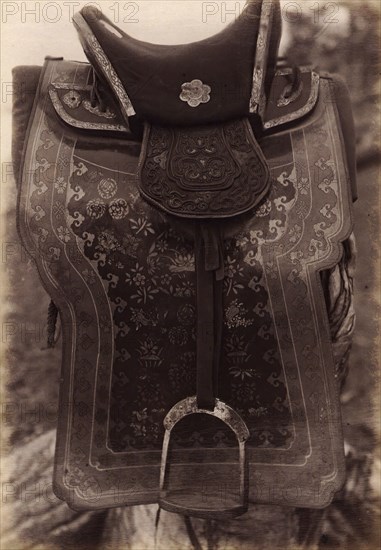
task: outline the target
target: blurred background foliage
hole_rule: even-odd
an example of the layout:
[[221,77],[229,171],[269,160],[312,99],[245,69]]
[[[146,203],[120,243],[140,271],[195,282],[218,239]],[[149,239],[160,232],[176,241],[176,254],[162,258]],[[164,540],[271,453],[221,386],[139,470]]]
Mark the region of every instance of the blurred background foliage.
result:
[[300,13],[290,11],[287,18],[288,24],[289,38],[285,54],[291,62],[297,65],[311,65],[322,71],[340,75],[347,84],[352,102],[356,128],[358,165],[375,160],[380,156],[380,10],[379,4],[371,0],[342,0],[328,3],[316,2],[312,3]]

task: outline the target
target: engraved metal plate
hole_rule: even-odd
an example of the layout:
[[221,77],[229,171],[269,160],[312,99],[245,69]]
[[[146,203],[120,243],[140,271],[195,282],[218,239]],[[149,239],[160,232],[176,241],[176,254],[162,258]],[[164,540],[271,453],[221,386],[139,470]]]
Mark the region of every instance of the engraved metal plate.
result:
[[182,101],[186,102],[190,107],[198,107],[200,104],[209,102],[210,100],[211,87],[198,79],[195,79],[190,82],[186,82],[181,85],[181,93],[179,97]]

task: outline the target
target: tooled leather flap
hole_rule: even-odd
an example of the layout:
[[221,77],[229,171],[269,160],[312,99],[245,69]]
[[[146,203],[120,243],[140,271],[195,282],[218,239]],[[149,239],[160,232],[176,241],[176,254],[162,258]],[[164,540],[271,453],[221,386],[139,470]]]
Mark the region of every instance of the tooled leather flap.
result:
[[268,193],[270,182],[268,166],[247,119],[227,123],[197,127],[181,128],[170,128],[150,125],[146,126],[139,164],[139,189],[145,199],[167,213],[184,218],[202,218],[206,219],[229,218],[246,212],[253,208]]
[[277,70],[273,80],[266,106],[262,110],[263,125],[265,130],[291,123],[300,119],[312,111],[317,102],[319,87],[319,75],[308,67],[301,67],[299,85],[292,92],[293,68],[282,68]]
[[88,82],[91,81],[91,69],[89,64],[68,62],[63,61],[67,70],[70,63],[70,69],[76,69],[72,79],[67,78],[67,71],[64,78],[59,78],[59,76],[51,82],[48,89],[50,98],[55,111],[62,121],[72,127],[82,130],[129,133],[129,131],[117,106],[105,91],[101,90],[102,106],[99,101],[93,102],[91,96],[92,84]]

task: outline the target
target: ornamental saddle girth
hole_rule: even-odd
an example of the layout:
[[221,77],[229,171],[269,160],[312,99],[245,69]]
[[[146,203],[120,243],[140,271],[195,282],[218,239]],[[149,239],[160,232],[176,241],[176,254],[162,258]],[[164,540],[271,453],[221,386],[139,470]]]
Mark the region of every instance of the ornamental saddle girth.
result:
[[[105,110],[92,105],[93,70],[90,64],[49,59],[44,65],[30,123],[22,170],[18,214],[20,234],[25,247],[34,258],[44,285],[59,310],[63,337],[62,381],[54,479],[55,492],[75,509],[97,509],[159,501],[165,509],[206,517],[223,517],[244,512],[249,502],[308,507],[325,507],[344,481],[344,457],[339,402],[327,313],[319,274],[341,260],[342,243],[351,233],[351,201],[346,157],[331,80],[303,68],[301,75],[304,91],[290,104],[277,105],[272,93],[262,111],[263,133],[256,137],[248,116],[186,126],[150,121],[145,123],[143,139],[131,131],[120,103],[109,93]],[[285,88],[291,69],[279,69],[274,78],[273,91]]]

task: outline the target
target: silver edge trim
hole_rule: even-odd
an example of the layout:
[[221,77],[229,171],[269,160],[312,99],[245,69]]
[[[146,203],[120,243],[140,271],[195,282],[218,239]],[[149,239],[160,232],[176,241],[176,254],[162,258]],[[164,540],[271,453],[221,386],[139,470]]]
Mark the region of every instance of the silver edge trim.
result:
[[[319,84],[320,78],[318,74],[312,71],[311,76],[311,90],[309,98],[305,105],[299,109],[293,112],[271,120],[264,123],[264,128],[268,129],[279,125],[288,123],[301,117],[308,113],[312,109],[316,103],[318,98]],[[282,70],[276,73],[278,75],[290,74],[291,69],[287,70]]]
[[81,121],[77,120],[69,115],[63,107],[61,103],[60,99],[55,89],[49,88],[49,95],[55,110],[61,119],[68,124],[74,127],[82,129],[97,130],[102,130],[122,132],[128,132],[128,128],[120,124],[98,123],[89,122]]
[[95,56],[99,64],[99,66],[107,80],[116,94],[120,104],[123,110],[128,117],[136,114],[130,99],[119,78],[98,41],[85,20],[81,14],[77,13],[73,18],[76,24],[85,34],[84,38],[91,49],[91,51]]
[[264,84],[267,62],[270,39],[270,32],[273,20],[274,10],[274,6],[272,1],[267,1],[262,3],[258,35],[257,40],[253,73],[252,82],[252,89],[249,104],[249,112],[252,113],[258,112],[258,114],[262,115],[266,102],[264,96]]
[[69,90],[82,91],[90,91],[92,87],[91,85],[83,85],[66,83],[56,82],[52,82],[51,84],[54,88],[59,89]]

